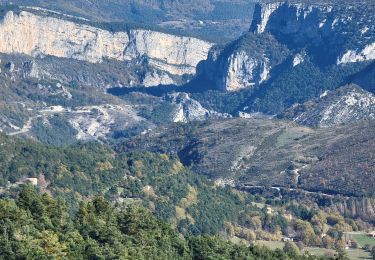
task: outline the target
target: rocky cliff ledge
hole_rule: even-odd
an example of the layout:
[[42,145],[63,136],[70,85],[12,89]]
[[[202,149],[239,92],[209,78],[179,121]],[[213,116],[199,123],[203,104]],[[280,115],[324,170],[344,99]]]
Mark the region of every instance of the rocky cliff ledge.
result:
[[308,46],[320,50],[321,54],[320,59],[330,63],[343,64],[375,59],[375,25],[373,22],[375,18],[373,1],[366,0],[362,1],[355,1],[347,0],[334,3],[331,1],[300,1],[270,1],[257,4],[255,8],[253,21],[251,26],[250,31],[258,34],[268,32],[274,35],[279,42],[287,44],[291,48]]
[[155,75],[164,80],[147,80],[149,86],[166,83],[173,84],[173,76],[191,75],[195,73],[196,67],[199,62],[206,59],[208,52],[212,45],[211,43],[191,37],[185,37],[147,30],[137,29],[114,33],[87,25],[52,17],[48,17],[24,11],[17,13],[9,11],[0,24],[0,53],[20,53],[36,57],[51,56],[81,60],[93,63],[99,63],[106,59],[122,61],[146,60],[149,65],[158,71]]

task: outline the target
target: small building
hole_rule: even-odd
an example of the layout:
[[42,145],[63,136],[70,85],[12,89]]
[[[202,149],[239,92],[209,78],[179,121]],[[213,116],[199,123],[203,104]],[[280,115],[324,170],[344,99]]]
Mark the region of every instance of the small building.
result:
[[282,242],[293,242],[295,240],[294,237],[287,237],[283,236],[281,239]]
[[39,185],[38,184],[38,179],[36,178],[26,178],[25,181],[25,183],[29,183],[35,186]]

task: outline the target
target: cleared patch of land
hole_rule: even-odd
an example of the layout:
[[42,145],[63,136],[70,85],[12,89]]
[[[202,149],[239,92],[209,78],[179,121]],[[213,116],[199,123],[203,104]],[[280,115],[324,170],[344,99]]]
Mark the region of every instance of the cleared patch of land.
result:
[[348,257],[351,259],[356,260],[372,259],[372,258],[370,253],[365,251],[361,249],[351,249],[347,250]]
[[[347,249],[346,252],[350,260],[357,260],[372,259],[370,253],[365,251],[361,249]],[[336,251],[334,250],[316,247],[306,247],[304,250],[309,252],[313,255],[319,256],[323,256],[327,253],[336,253]],[[268,247],[274,250],[275,249],[283,249],[284,245],[284,242],[274,241],[266,241],[260,240],[262,241],[257,241],[258,244],[267,246]]]
[[365,233],[353,233],[349,235],[351,236],[353,240],[357,241],[358,244],[362,247],[363,247],[367,244],[369,244],[371,246],[375,246],[375,238],[373,238],[369,236]]
[[[307,251],[314,255],[318,256],[322,256],[326,253],[328,252],[335,253],[335,251],[330,249],[321,248],[315,247],[307,247],[303,250],[306,251]],[[267,246],[268,247],[272,249],[283,249],[284,245],[284,242],[276,241],[265,241],[261,240],[256,242],[258,243],[258,244]]]

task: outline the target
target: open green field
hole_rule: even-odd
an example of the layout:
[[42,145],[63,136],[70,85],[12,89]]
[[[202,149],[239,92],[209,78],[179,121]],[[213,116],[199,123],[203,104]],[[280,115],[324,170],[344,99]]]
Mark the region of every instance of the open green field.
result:
[[282,249],[284,245],[284,242],[276,241],[267,241],[259,240],[255,242],[260,245],[264,245],[274,250],[275,249]]
[[[323,248],[313,247],[305,247],[305,251],[309,251],[312,254],[318,256],[323,256],[326,252],[330,252],[335,253],[335,251],[333,250]],[[276,248],[283,249],[284,245],[284,242],[276,241],[257,241],[258,244],[267,246],[268,247],[272,249],[278,249]]]
[[370,253],[365,251],[361,249],[350,249],[346,251],[348,255],[349,259],[353,260],[357,260],[372,259],[372,258]]
[[361,247],[362,247],[367,244],[372,245],[370,246],[375,246],[375,238],[370,237],[365,233],[348,233],[351,237],[354,240],[358,242]]

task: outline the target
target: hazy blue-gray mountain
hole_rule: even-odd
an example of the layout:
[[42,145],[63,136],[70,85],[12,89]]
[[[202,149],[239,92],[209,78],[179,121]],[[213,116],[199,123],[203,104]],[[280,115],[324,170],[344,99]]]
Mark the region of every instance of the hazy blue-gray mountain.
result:
[[202,77],[209,79],[216,88],[227,92],[240,91],[250,92],[251,97],[243,103],[243,107],[247,107],[247,111],[258,111],[271,114],[279,113],[295,103],[302,103],[314,97],[318,97],[325,90],[331,90],[352,82],[357,82],[362,87],[373,92],[373,72],[371,63],[375,57],[375,38],[374,12],[370,11],[375,8],[372,1],[346,1],[342,2],[332,1],[262,1],[256,5],[253,20],[248,34],[221,48],[217,48],[211,51],[208,61],[202,66]]

